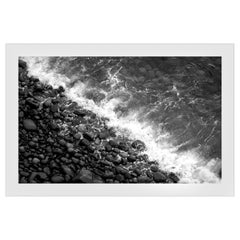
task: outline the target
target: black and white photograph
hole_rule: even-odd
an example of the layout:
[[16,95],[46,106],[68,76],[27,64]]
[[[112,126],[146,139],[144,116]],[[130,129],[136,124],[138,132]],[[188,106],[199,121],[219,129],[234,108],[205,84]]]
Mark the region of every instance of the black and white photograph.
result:
[[222,132],[222,60],[221,56],[97,56],[70,56],[19,56],[18,61],[18,180],[20,184],[113,184],[117,183],[124,184],[220,184],[222,177],[222,146],[221,142]]

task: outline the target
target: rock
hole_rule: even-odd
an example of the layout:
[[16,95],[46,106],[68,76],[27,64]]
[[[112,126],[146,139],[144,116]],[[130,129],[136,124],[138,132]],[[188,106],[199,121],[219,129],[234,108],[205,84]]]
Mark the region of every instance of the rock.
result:
[[37,158],[33,158],[32,162],[35,164],[37,164],[41,161]]
[[32,121],[34,120],[29,119],[25,119],[23,122],[23,125],[26,130],[36,130],[37,128],[36,124]]
[[85,133],[87,132],[83,133],[83,137],[88,140],[91,141],[95,140],[94,139],[94,138],[93,134],[89,133]]
[[92,172],[86,169],[82,169],[73,179],[74,182],[92,183],[93,181],[93,176]]
[[90,142],[86,139],[82,139],[80,142],[80,145],[86,146],[86,147],[90,146]]
[[58,112],[58,104],[55,104],[51,106],[51,110],[53,113]]
[[99,135],[98,135],[100,139],[106,139],[111,135],[106,131],[99,133]]
[[62,139],[60,141],[59,139],[59,144],[62,146],[66,146],[66,141]]
[[93,178],[93,183],[104,183],[103,179],[99,176],[98,175],[94,175]]
[[22,176],[28,177],[30,174],[29,173],[24,171],[20,171],[19,174]]
[[175,183],[179,182],[180,179],[173,173],[171,173],[167,176]]
[[114,178],[114,176],[115,176],[113,172],[109,170],[105,170],[104,177],[105,178]]
[[121,152],[118,154],[122,157],[127,158],[129,154],[126,152]]
[[137,140],[133,142],[131,146],[136,149],[140,151],[142,151],[146,150],[146,146],[142,141],[138,140]]
[[140,176],[142,172],[141,171],[139,168],[136,168],[132,171],[135,173],[139,176]]
[[74,157],[72,157],[72,159],[73,163],[77,164],[81,161],[80,160]]
[[25,69],[27,67],[27,63],[22,60],[19,60],[18,62],[18,66],[23,69]]
[[128,151],[129,148],[125,142],[120,142],[118,146],[118,148],[124,151]]
[[115,178],[117,181],[121,182],[125,180],[123,175],[119,174],[117,174]]
[[118,147],[118,143],[116,141],[112,140],[110,140],[109,143],[112,147],[117,148]]
[[60,93],[65,91],[65,89],[61,86],[59,86],[57,90],[59,94]]
[[44,172],[38,172],[38,175],[36,175],[40,177],[40,179],[45,180],[48,178],[46,173]]
[[80,133],[76,133],[74,136],[75,140],[76,138],[77,140],[82,138],[82,134]]
[[153,178],[155,182],[159,183],[162,182],[162,183],[166,182],[167,178],[167,177],[164,173],[160,172],[154,172],[153,174]]
[[46,180],[48,178],[46,174],[47,173],[41,172],[32,172],[29,178],[29,182],[30,182],[34,181],[36,177],[41,180]]
[[137,179],[138,182],[141,183],[150,183],[151,181],[151,179],[149,177],[145,176],[139,176]]
[[74,175],[73,171],[67,166],[66,165],[62,165],[62,168],[65,174],[66,174],[73,177]]
[[26,99],[26,103],[33,108],[37,108],[36,109],[39,107],[39,103],[35,100],[31,98],[27,98],[29,99]]
[[128,156],[127,158],[129,162],[135,162],[136,161],[136,157],[134,156]]
[[35,91],[41,92],[45,89],[44,88],[43,84],[39,82],[40,83],[35,84]]
[[107,144],[105,147],[106,151],[110,152],[111,150],[112,152],[112,148],[110,144]]
[[74,149],[70,147],[71,148],[69,148],[66,150],[70,153],[73,153],[74,151]]
[[46,173],[48,175],[52,174],[51,173],[50,168],[48,167],[44,167],[43,169],[44,173]]
[[151,165],[150,169],[152,172],[156,172],[160,170],[159,169],[156,165]]
[[64,182],[64,177],[57,175],[55,175],[51,177],[51,181],[54,183],[60,183]]
[[52,104],[52,100],[51,99],[47,99],[43,104],[44,107],[50,107]]
[[84,117],[86,114],[84,111],[77,109],[73,111],[73,113],[81,117]]
[[73,148],[75,146],[71,143],[66,143],[66,147],[69,148]]
[[25,150],[24,146],[20,146],[19,149],[20,152],[25,152]]

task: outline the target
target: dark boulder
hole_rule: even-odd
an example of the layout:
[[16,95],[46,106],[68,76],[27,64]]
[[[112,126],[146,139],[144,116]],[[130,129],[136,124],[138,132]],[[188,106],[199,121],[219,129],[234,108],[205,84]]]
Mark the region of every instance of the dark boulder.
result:
[[89,147],[91,143],[86,139],[82,139],[80,142],[80,145],[88,147],[88,145]]
[[58,112],[58,108],[59,108],[58,104],[55,104],[51,106],[51,110],[53,113]]
[[111,150],[112,152],[112,148],[110,144],[107,144],[105,147],[106,151],[110,152]]
[[27,103],[30,107],[35,108],[37,109],[39,106],[38,100],[37,102],[35,99],[31,98],[27,98],[26,101],[26,105]]
[[63,183],[65,179],[63,179],[65,178],[59,175],[55,175],[51,177],[51,181],[54,183]]
[[150,183],[151,181],[151,179],[147,176],[139,176],[137,179],[138,182],[141,183]]
[[73,111],[73,113],[81,117],[83,117],[87,114],[85,112],[79,109],[77,109]]
[[158,166],[154,165],[151,165],[150,170],[153,172],[158,172],[159,169]]
[[135,162],[136,161],[136,157],[134,156],[128,156],[127,158],[129,162]]
[[142,151],[146,150],[146,146],[145,143],[139,140],[137,140],[133,142],[131,146],[135,149],[140,150],[138,151]]
[[106,139],[110,136],[109,132],[105,131],[104,131],[100,133],[99,132],[98,137],[101,139]]
[[27,67],[27,63],[24,61],[23,60],[19,60],[18,64],[20,68],[25,69]]
[[29,119],[25,119],[23,122],[23,125],[26,130],[36,130],[37,128],[36,124],[32,121],[34,120]]
[[87,132],[83,133],[83,137],[86,139],[90,141],[94,141],[94,135],[91,133],[85,133]]
[[118,147],[118,143],[116,141],[112,140],[110,140],[109,143],[112,147],[117,148]]
[[155,182],[160,183],[165,183],[167,179],[167,177],[164,173],[160,172],[154,172],[153,174],[153,178]]
[[167,176],[175,183],[179,182],[180,179],[173,173],[171,173]]
[[74,182],[92,183],[93,181],[93,173],[90,171],[86,169],[82,169],[73,179]]

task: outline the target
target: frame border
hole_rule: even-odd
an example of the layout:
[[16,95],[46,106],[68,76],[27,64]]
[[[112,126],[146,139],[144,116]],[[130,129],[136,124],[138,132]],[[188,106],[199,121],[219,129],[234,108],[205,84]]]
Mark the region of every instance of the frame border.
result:
[[[234,196],[234,44],[17,44],[6,44],[6,195],[9,196]],[[221,56],[222,58],[222,179],[220,183],[216,184],[18,184],[18,80],[18,56]]]

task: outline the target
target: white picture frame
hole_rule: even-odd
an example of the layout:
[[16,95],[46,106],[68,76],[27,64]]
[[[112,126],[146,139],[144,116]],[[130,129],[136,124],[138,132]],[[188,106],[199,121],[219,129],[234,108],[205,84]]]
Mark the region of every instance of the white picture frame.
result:
[[[234,44],[7,44],[6,47],[6,195],[9,196],[234,196],[234,125],[233,121],[234,107]],[[222,59],[222,178],[220,183],[216,184],[19,184],[18,181],[18,58],[21,56],[220,56]]]

